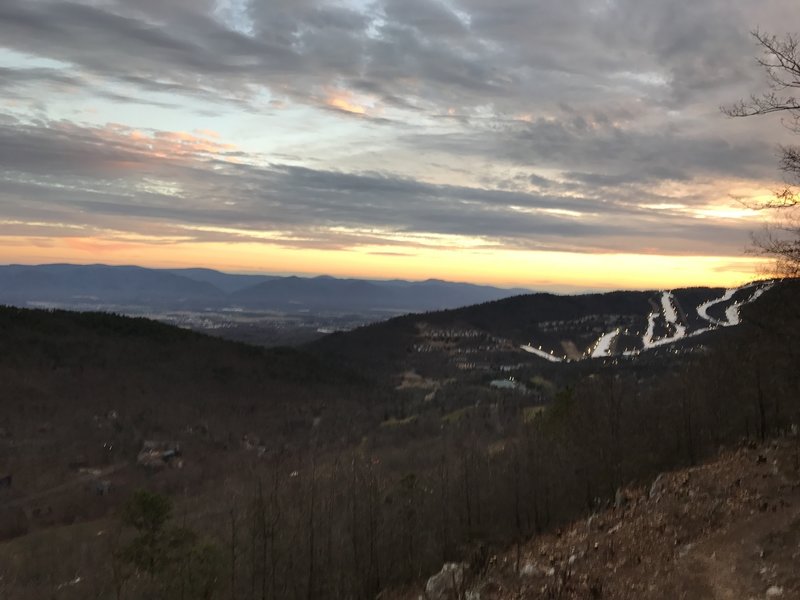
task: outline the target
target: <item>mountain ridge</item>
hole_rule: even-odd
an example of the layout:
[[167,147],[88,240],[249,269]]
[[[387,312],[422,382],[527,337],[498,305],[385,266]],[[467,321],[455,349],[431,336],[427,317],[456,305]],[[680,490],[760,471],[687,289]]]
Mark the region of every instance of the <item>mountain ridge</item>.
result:
[[260,310],[304,311],[377,311],[410,312],[464,306],[488,300],[529,292],[520,288],[508,289],[464,283],[429,280],[420,282],[397,280],[384,281],[324,276],[310,277],[234,274],[203,268],[177,269],[152,269],[133,265],[113,266],[100,264],[80,265],[55,263],[40,265],[0,265],[0,302],[18,305],[54,304],[58,305],[95,304],[152,304],[158,307],[204,309],[230,306]]
[[346,363],[367,365],[375,370],[390,366],[395,371],[420,369],[438,363],[437,375],[451,376],[458,370],[487,368],[491,370],[500,365],[524,361],[574,362],[590,358],[612,359],[636,355],[652,349],[693,346],[696,339],[703,334],[739,324],[739,309],[756,300],[774,285],[769,282],[754,282],[734,289],[710,288],[686,288],[669,291],[623,291],[567,296],[543,293],[516,296],[466,307],[426,313],[405,315],[350,331],[337,333],[311,343],[310,347],[322,353],[339,355]]

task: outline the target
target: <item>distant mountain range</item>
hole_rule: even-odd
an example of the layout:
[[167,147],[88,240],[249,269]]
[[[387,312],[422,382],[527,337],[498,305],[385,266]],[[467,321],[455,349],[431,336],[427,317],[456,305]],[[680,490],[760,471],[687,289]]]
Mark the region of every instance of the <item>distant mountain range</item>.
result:
[[509,289],[433,280],[414,282],[398,280],[385,281],[336,278],[325,276],[311,278],[229,274],[209,269],[175,269],[167,270],[128,266],[51,264],[34,266],[16,265],[0,266],[0,303],[21,306],[57,305],[66,307],[101,308],[116,306],[143,306],[155,309],[182,309],[193,310],[233,308],[290,312],[384,312],[390,314],[436,310],[471,305],[531,292],[524,289]]

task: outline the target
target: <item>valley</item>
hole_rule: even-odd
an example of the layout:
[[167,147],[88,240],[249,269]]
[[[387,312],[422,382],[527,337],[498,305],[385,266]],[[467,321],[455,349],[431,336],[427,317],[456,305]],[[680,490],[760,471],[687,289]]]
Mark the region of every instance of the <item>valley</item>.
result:
[[406,313],[449,308],[498,299],[528,292],[522,289],[506,289],[433,280],[423,282],[343,279],[324,276],[308,277],[232,274],[206,269],[150,269],[128,266],[54,264],[33,266],[11,265],[0,266],[0,303],[31,308],[110,312],[135,317],[144,317],[219,337],[265,346],[300,345],[336,331],[347,331],[363,325]]
[[798,0],[693,2],[458,0],[0,0],[0,597],[4,600],[799,600],[800,594],[800,43]]
[[[0,564],[8,565],[0,583],[5,598],[34,600],[55,592],[67,599],[109,595],[120,584],[129,598],[142,598],[179,582],[193,586],[194,568],[166,557],[163,575],[115,580],[121,554],[137,537],[124,515],[141,490],[168,499],[174,511],[167,523],[185,528],[215,552],[236,554],[236,562],[213,559],[221,593],[285,598],[368,597],[405,586],[437,572],[446,561],[466,559],[481,547],[494,554],[506,552],[515,541],[545,534],[611,500],[621,486],[650,479],[665,469],[693,465],[723,445],[785,429],[795,413],[794,378],[795,283],[776,281],[730,291],[704,288],[566,296],[531,294],[450,310],[406,315],[327,335],[296,348],[263,348],[214,337],[150,320],[102,313],[0,307],[0,397],[5,405],[0,421]],[[551,361],[557,347],[568,360]],[[520,347],[537,342],[538,355]]]

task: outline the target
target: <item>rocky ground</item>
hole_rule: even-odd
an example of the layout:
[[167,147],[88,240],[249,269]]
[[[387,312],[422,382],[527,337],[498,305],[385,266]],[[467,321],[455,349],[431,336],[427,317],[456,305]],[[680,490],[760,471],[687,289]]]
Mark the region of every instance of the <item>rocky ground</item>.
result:
[[491,557],[486,572],[477,576],[459,565],[450,565],[443,576],[431,578],[424,589],[399,593],[396,598],[495,600],[519,598],[580,599],[744,600],[770,598],[800,599],[800,449],[796,435],[760,446],[750,445],[722,453],[717,459],[694,468],[662,474],[650,486],[621,490],[615,507],[547,535],[534,538],[520,549]]

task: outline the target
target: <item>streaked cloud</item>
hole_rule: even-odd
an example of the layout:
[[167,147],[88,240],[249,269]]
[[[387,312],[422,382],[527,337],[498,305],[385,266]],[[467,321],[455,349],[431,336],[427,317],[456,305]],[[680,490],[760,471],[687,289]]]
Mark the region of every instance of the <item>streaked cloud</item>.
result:
[[89,239],[105,240],[107,252],[119,244],[191,244],[262,244],[289,250],[364,251],[387,260],[427,249],[458,252],[467,247],[499,252],[738,257],[759,220],[738,201],[765,195],[777,184],[774,143],[791,139],[777,123],[727,120],[717,108],[763,86],[748,31],[757,25],[780,33],[798,12],[788,0],[756,6],[744,0],[633,0],[538,2],[515,0],[269,0],[139,0],[8,0],[0,4],[0,90],[5,116],[0,117],[0,234],[10,238],[60,236],[85,249]]

